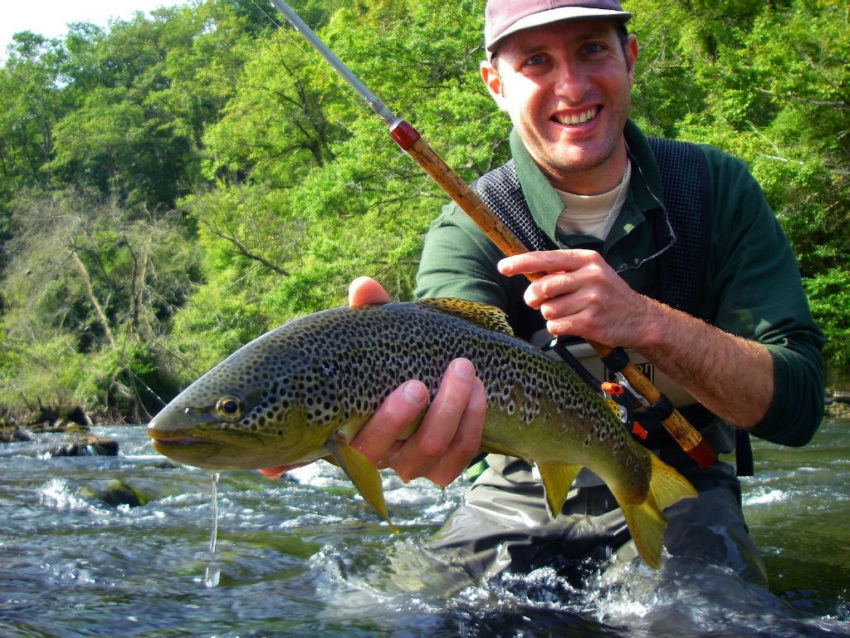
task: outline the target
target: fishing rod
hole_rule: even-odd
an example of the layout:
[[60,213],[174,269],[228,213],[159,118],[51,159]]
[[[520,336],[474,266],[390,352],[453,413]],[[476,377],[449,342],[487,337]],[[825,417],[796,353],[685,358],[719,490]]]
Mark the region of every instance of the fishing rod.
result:
[[[284,17],[355,91],[388,127],[390,136],[402,150],[409,154],[500,250],[507,257],[528,252],[528,248],[501,221],[466,183],[435,153],[412,125],[398,117],[370,90],[364,85],[283,0],[270,0]],[[716,454],[697,429],[688,422],[630,360],[622,348],[613,348],[594,342],[589,342],[609,368],[620,373],[634,390],[647,400],[653,414],[659,417],[663,426],[679,445],[701,468],[708,467],[716,460]],[[540,278],[540,274],[527,275],[530,282]]]

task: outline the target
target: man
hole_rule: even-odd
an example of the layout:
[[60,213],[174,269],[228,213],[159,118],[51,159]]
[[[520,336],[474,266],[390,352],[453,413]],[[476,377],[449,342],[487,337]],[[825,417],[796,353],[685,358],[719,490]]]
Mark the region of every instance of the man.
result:
[[[571,336],[623,348],[652,367],[666,392],[684,412],[691,410],[707,441],[721,454],[734,451],[734,427],[778,443],[803,446],[817,430],[823,408],[822,337],[809,314],[793,255],[758,187],[740,162],[708,147],[699,147],[707,166],[710,228],[701,282],[699,319],[662,302],[663,255],[675,241],[655,159],[646,138],[627,118],[639,45],[624,27],[630,16],[615,0],[489,0],[486,11],[485,40],[487,55],[480,74],[496,104],[514,124],[510,139],[514,169],[532,219],[553,248],[501,260],[497,250],[462,212],[450,204],[433,224],[426,239],[416,290],[419,297],[460,297],[502,307],[518,335],[541,345],[553,337]],[[587,472],[579,476],[560,516],[552,522],[546,514],[542,490],[532,468],[519,460],[491,455],[464,504],[449,520],[433,544],[476,576],[489,577],[504,569],[525,570],[549,564],[570,571],[588,558],[631,557],[625,520],[604,485]],[[451,364],[414,437],[401,444],[395,439],[427,407],[428,394],[421,382],[409,381],[391,395],[353,443],[381,467],[392,467],[405,481],[421,475],[445,486],[471,462],[478,448],[487,398],[470,362],[460,358]],[[656,436],[652,448],[691,480],[701,496],[669,507],[665,545],[670,555],[728,566],[755,583],[766,584],[765,570],[746,531],[735,470],[722,461],[701,470],[668,439]],[[372,280],[358,279],[350,289],[350,304],[387,301],[386,293]],[[545,273],[531,284],[523,275]]]

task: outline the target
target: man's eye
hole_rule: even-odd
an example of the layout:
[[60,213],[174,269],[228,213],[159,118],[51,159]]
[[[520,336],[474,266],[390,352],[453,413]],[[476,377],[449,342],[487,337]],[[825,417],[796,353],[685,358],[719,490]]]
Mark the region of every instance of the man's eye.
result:
[[534,55],[529,58],[525,63],[526,66],[534,66],[539,65],[543,63],[543,55]]

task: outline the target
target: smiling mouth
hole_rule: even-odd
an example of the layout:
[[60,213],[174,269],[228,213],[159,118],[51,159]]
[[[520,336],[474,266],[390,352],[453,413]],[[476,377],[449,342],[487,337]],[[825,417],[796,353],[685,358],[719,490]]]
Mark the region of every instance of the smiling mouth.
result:
[[602,107],[594,106],[580,113],[571,115],[560,115],[553,118],[559,123],[566,126],[575,126],[583,124],[593,119],[598,114]]

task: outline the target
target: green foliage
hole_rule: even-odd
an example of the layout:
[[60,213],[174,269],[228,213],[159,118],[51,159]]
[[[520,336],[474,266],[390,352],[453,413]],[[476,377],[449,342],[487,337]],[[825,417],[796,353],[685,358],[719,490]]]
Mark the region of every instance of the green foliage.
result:
[[[70,191],[32,200],[15,211],[16,241],[9,245],[11,257],[5,274],[3,292],[6,302],[3,323],[9,353],[22,364],[9,370],[20,395],[50,399],[60,392],[89,407],[101,406],[122,414],[134,412],[140,402],[119,387],[120,374],[130,377],[122,385],[133,388],[132,378],[152,371],[139,365],[138,352],[144,350],[149,358],[169,359],[168,347],[161,343],[176,310],[183,305],[194,280],[200,277],[199,265],[181,217],[174,212],[154,216],[143,210],[132,210]],[[170,383],[167,369],[162,376],[166,386]],[[46,382],[51,379],[59,385],[51,390]]]
[[765,10],[754,20],[751,32],[742,35],[739,44],[719,48],[717,61],[698,72],[715,80],[715,90],[703,109],[688,116],[682,134],[726,149],[747,161],[782,223],[800,259],[802,275],[810,278],[830,267],[841,266],[848,247],[846,221],[850,215],[850,174],[847,169],[847,158],[850,151],[850,71],[845,63],[850,52],[850,33],[845,3],[836,0],[819,2],[797,1],[784,11]]
[[850,318],[847,311],[850,306],[850,271],[846,268],[835,268],[804,281],[806,292],[809,296],[812,312],[824,332],[830,337],[826,345],[824,354],[825,358],[833,364],[830,370],[832,379],[827,379],[834,385],[845,385],[850,382]]
[[[344,303],[348,282],[362,273],[378,278],[397,299],[410,298],[423,234],[446,197],[393,142],[384,126],[311,48],[268,7],[247,0],[210,0],[196,5],[162,9],[104,29],[76,24],[62,41],[20,33],[0,74],[0,376],[4,404],[16,408],[35,401],[74,402],[113,418],[143,419],[163,399],[248,340],[295,316]],[[828,338],[825,355],[835,380],[850,377],[850,305],[848,151],[850,29],[844,0],[790,0],[737,2],[626,0],[641,47],[633,93],[633,117],[648,133],[714,144],[746,160],[762,185],[797,254],[813,310]],[[469,181],[504,161],[509,122],[493,105],[478,76],[484,0],[456,2],[300,0],[291,4],[351,69],[398,114],[415,126],[448,164]]]
[[334,84],[328,84],[326,67],[303,53],[292,32],[280,31],[272,37],[267,47],[248,62],[237,84],[234,97],[222,110],[222,119],[208,128],[204,140],[210,159],[205,166],[209,178],[222,177],[232,181],[239,181],[249,175],[253,182],[269,182],[273,187],[284,188],[306,175],[311,166],[321,166],[333,160],[331,144],[347,132],[330,118],[327,107],[340,100]]
[[[49,186],[49,176],[41,168],[50,160],[54,125],[69,111],[69,101],[60,86],[63,81],[62,70],[67,56],[60,45],[30,33],[17,34],[14,53],[0,73],[0,177],[0,241],[9,240],[13,234],[10,210],[16,196],[20,191],[43,190]],[[0,269],[6,261],[0,253]]]

